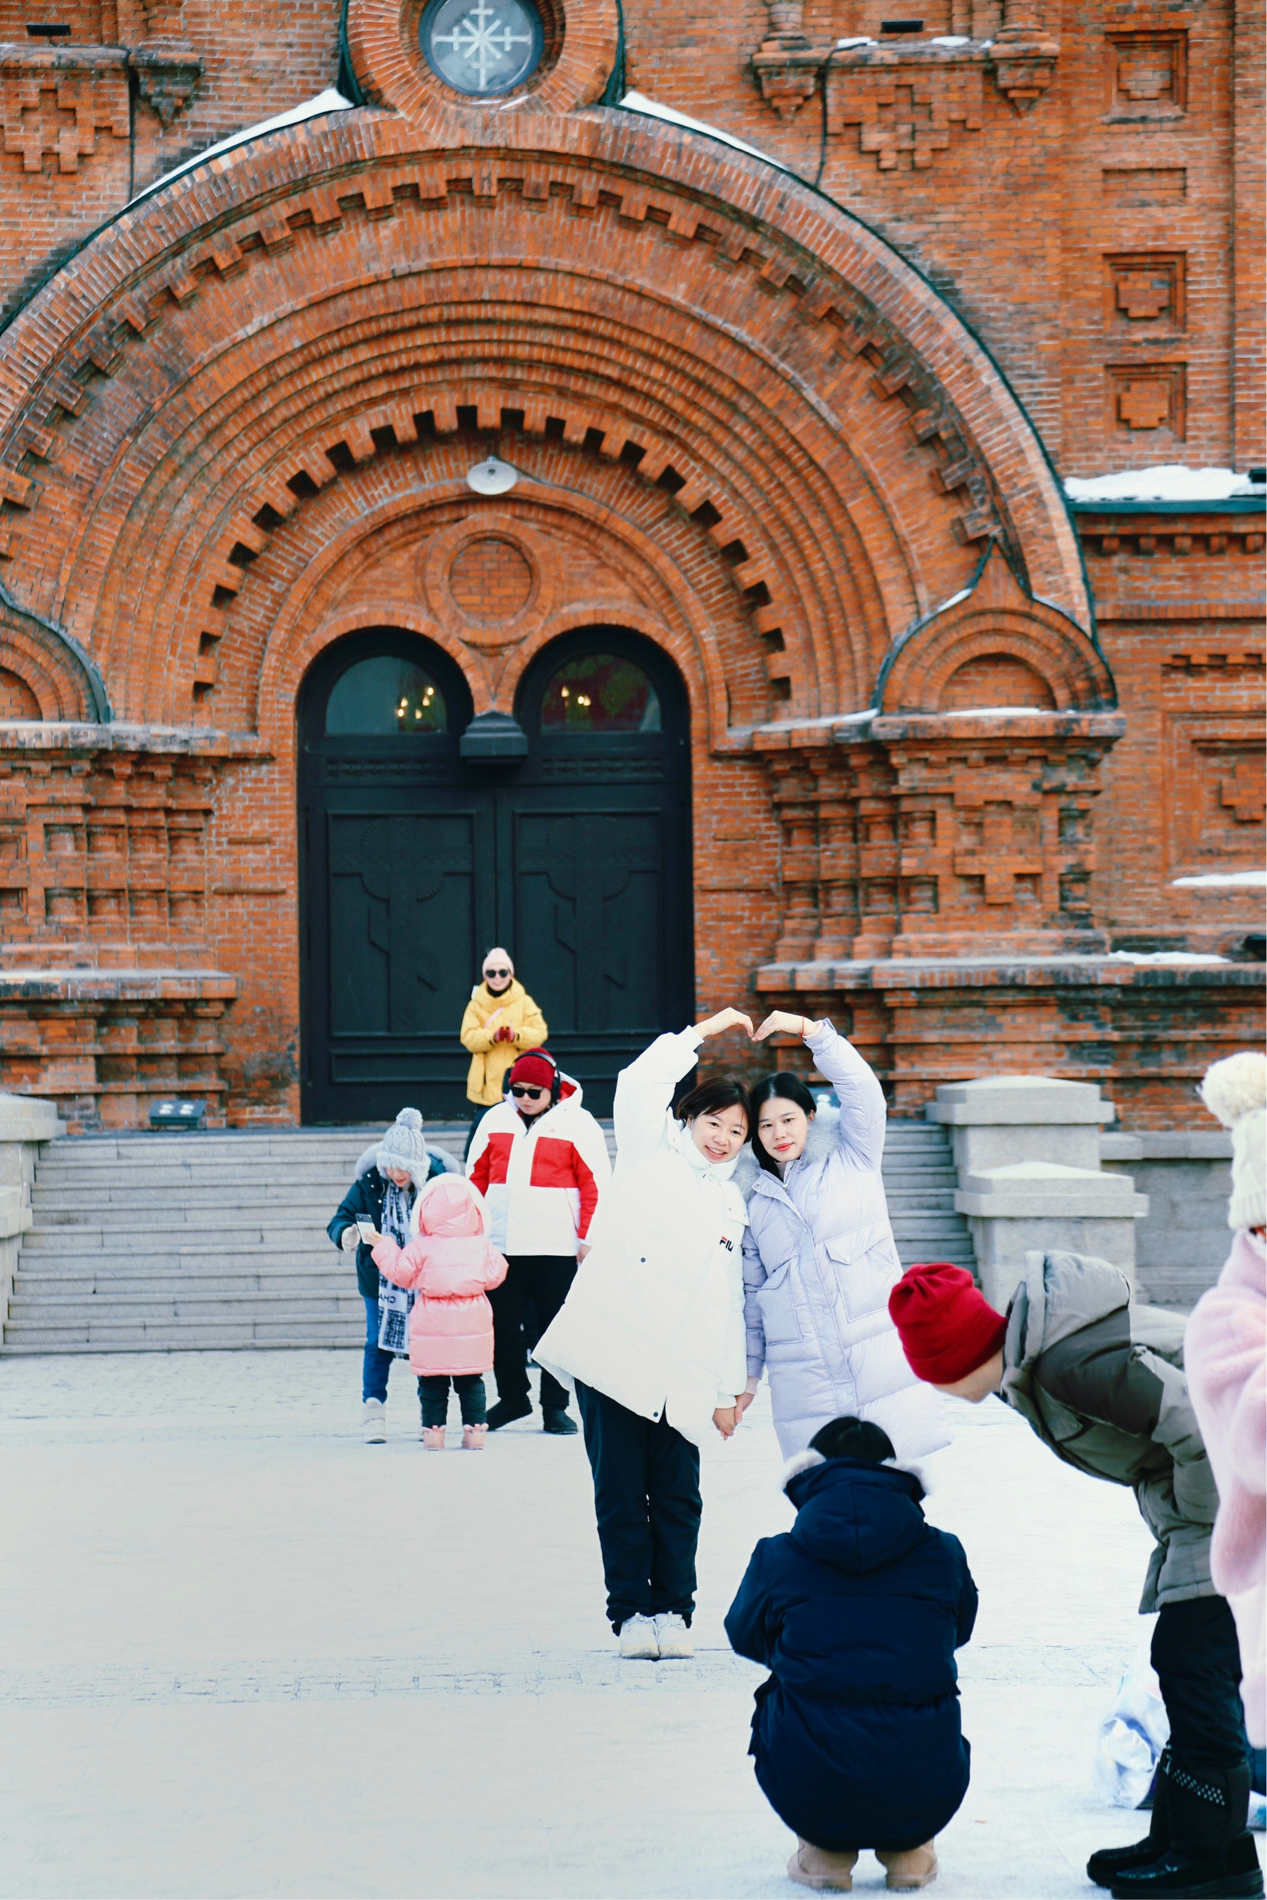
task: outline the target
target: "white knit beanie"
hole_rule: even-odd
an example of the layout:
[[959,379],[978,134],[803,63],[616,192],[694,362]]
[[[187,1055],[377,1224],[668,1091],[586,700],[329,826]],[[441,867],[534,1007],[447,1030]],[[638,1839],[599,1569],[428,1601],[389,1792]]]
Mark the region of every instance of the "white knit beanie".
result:
[[395,1122],[386,1132],[377,1150],[374,1163],[382,1174],[389,1168],[408,1171],[419,1190],[426,1183],[429,1166],[429,1156],[422,1130],[422,1116],[416,1108],[406,1107],[399,1112]]
[[1209,1110],[1231,1131],[1233,1148],[1231,1197],[1229,1205],[1229,1226],[1236,1230],[1267,1225],[1267,1056],[1255,1051],[1243,1051],[1216,1062],[1207,1071],[1199,1091]]

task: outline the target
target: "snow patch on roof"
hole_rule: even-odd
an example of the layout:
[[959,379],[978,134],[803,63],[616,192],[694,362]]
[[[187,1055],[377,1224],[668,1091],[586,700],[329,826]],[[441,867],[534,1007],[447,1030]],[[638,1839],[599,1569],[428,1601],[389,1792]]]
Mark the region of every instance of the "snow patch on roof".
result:
[[1183,877],[1171,881],[1173,888],[1267,887],[1267,870],[1249,870],[1239,872],[1206,874]]
[[1193,965],[1226,964],[1231,959],[1215,954],[1206,954],[1175,952],[1136,953],[1117,951],[1108,954],[1104,960],[1113,961],[1123,961],[1134,964],[1184,966]]
[[704,122],[657,103],[639,91],[629,91],[620,100],[620,108],[643,114],[717,140],[786,172],[790,172],[790,168],[760,149],[711,124]]
[[1022,706],[1009,705],[1009,706],[987,706],[978,708],[960,709],[939,713],[938,717],[955,718],[1008,717],[1029,717],[1052,713],[1052,707]]
[[354,104],[334,88],[329,88],[312,98],[275,116],[246,128],[206,148],[192,158],[173,168],[135,194],[130,203],[135,204],[168,184],[174,179],[219,155],[264,135],[326,114],[354,109]]
[[1144,470],[1128,471],[1088,478],[1067,478],[1064,484],[1066,494],[1075,501],[1219,501],[1235,496],[1267,493],[1261,483],[1251,483],[1246,475],[1224,467],[1190,468],[1185,465],[1165,465]]

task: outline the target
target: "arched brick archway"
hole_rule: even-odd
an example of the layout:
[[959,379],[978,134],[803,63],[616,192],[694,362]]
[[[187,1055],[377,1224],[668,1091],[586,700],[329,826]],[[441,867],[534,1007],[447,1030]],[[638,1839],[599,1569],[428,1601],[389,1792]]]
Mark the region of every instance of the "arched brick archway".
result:
[[[172,917],[164,949],[174,964],[232,971],[239,985],[222,1066],[235,1116],[294,1112],[298,1029],[294,702],[304,671],[332,640],[384,620],[432,638],[464,669],[476,711],[511,711],[518,683],[543,645],[582,625],[607,622],[637,630],[669,654],[687,684],[696,804],[695,937],[710,986],[769,957],[778,936],[800,948],[875,939],[875,925],[802,903],[801,870],[825,899],[818,817],[786,827],[787,747],[832,804],[818,743],[831,721],[872,707],[886,663],[971,589],[986,547],[1003,548],[1017,597],[991,624],[992,648],[1025,665],[1059,647],[1054,706],[1111,703],[1112,684],[1095,650],[1081,565],[1060,494],[1029,423],[978,344],[937,294],[874,235],[781,172],[661,126],[605,109],[487,118],[477,142],[468,122],[366,109],[262,138],[141,203],[87,245],[22,312],[7,334],[12,377],[0,391],[0,578],[46,658],[12,670],[57,720],[89,714],[88,693],[51,695],[48,654],[63,636],[98,669],[121,730],[175,730],[201,758],[206,869]],[[497,531],[533,576],[527,594],[497,621],[465,610],[449,557],[469,536]],[[478,498],[465,477],[491,451],[518,471],[509,494]],[[842,811],[865,779],[852,765]]]

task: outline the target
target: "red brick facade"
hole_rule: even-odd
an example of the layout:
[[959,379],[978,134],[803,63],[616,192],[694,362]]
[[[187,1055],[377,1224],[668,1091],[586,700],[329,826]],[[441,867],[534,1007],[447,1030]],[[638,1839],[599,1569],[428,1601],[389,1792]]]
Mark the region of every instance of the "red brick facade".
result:
[[[349,0],[344,78],[368,103],[252,140],[127,207],[129,195],[214,140],[339,80],[337,0],[261,0],[250,6],[128,0],[20,10],[0,4],[0,289],[12,314],[0,353],[0,1086],[52,1095],[76,1123],[134,1124],[157,1094],[199,1093],[233,1123],[293,1120],[304,1061],[296,711],[308,669],[340,639],[380,626],[420,636],[461,670],[476,715],[510,714],[536,656],[580,627],[621,627],[669,655],[689,697],[696,1000],[829,1009],[870,1053],[909,1113],[943,1080],[1003,1066],[1106,1080],[1128,1123],[1189,1121],[1192,1083],[1214,1056],[1262,1035],[1261,889],[1173,882],[1262,865],[1262,505],[1068,509],[1059,478],[1177,462],[1246,468],[1261,461],[1261,9],[930,0],[918,34],[887,36],[874,0],[752,0],[729,12],[630,0],[623,15],[624,84],[752,143],[789,170],[640,114],[599,105],[622,51],[615,0],[563,0],[543,11],[546,58],[520,100],[479,106],[450,91],[420,58],[415,0]],[[518,472],[509,492],[480,496],[467,475],[491,454]],[[1129,962],[1157,951],[1224,956],[1207,965]]]

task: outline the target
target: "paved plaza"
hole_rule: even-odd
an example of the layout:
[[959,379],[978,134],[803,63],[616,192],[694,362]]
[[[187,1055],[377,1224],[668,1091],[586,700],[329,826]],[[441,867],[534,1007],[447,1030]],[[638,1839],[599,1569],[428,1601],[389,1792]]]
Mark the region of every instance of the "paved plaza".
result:
[[[518,1425],[492,1438],[484,1455],[423,1453],[408,1373],[394,1370],[386,1447],[359,1442],[359,1353],[301,1351],[46,1358],[0,1362],[1,1536],[0,1894],[7,1896],[581,1896],[773,1896],[794,1893],[782,1872],[792,1839],[758,1792],[745,1751],[756,1668],[731,1656],[721,1623],[755,1539],[790,1523],[764,1392],[733,1443],[706,1448],[696,1661],[622,1664],[608,1634],[583,1446]],[[995,1405],[954,1408],[955,1443],[931,1463],[930,1517],[963,1537],[982,1597],[976,1637],[960,1660],[974,1782],[940,1849],[944,1900],[1092,1893],[1082,1869],[1091,1847],[1135,1837],[1138,1817],[1100,1807],[1089,1782],[1094,1730],[1120,1673],[1150,1629],[1135,1612],[1149,1545],[1130,1494],[1062,1469],[1015,1416]],[[880,1867],[864,1856],[855,1890],[883,1890]]]

